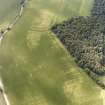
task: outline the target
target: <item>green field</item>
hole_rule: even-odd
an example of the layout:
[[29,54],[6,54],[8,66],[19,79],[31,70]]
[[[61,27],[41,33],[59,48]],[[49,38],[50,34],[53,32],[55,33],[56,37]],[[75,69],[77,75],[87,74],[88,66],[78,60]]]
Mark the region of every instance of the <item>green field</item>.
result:
[[75,63],[73,58],[69,54],[64,47],[50,30],[51,26],[56,23],[60,22],[69,18],[72,16],[77,16],[81,15],[85,16],[90,14],[90,11],[92,7],[93,1],[89,0],[85,2],[85,0],[29,0],[26,7],[22,17],[15,26],[5,37],[0,47],[0,75],[3,81],[5,87],[6,93],[11,104],[12,105],[105,105],[104,100],[105,97],[102,92],[104,92],[84,73]]

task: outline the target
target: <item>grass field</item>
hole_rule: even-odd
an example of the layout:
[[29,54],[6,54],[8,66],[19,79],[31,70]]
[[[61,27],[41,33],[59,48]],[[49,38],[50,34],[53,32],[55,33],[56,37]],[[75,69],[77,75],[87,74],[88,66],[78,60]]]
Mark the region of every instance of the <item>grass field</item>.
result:
[[[104,105],[103,96],[100,88],[75,64],[74,59],[70,56],[66,50],[56,37],[50,30],[51,26],[56,22],[60,22],[72,16],[84,15],[89,15],[90,11],[89,5],[91,8],[93,1],[89,0],[85,4],[84,0],[29,0],[26,8],[24,12],[23,16],[12,30],[5,37],[0,47],[0,74],[3,80],[8,98],[9,98],[11,105]],[[84,6],[86,9],[85,11]]]

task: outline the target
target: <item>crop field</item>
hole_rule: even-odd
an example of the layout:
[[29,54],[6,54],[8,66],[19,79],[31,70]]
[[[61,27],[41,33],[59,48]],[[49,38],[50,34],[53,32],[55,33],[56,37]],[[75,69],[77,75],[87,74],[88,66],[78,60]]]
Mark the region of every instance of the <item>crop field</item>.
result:
[[[85,16],[89,15],[93,4],[93,0],[89,0],[85,2],[85,0],[28,0],[22,17],[21,18],[11,31],[7,33],[2,42],[0,46],[0,75],[4,84],[5,89],[6,93],[11,105],[105,105],[104,99],[105,97],[103,93],[104,91],[99,88],[88,76],[84,71],[77,66],[72,57],[67,51],[57,38],[50,30],[53,25],[69,18],[73,16],[78,16],[80,15]],[[14,1],[11,0],[10,3]],[[10,14],[13,15],[13,13]]]

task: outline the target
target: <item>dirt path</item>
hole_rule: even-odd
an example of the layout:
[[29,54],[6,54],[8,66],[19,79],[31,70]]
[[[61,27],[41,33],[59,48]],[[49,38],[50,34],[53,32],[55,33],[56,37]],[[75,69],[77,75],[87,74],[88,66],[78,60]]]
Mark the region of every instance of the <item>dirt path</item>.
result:
[[10,103],[5,92],[3,84],[1,78],[0,81],[0,105],[10,105]]
[[[0,43],[1,43],[6,33],[12,29],[13,27],[18,21],[22,15],[23,13],[24,8],[26,1],[27,0],[22,0],[20,3],[20,10],[19,11],[12,22],[10,22],[10,23],[4,31],[3,29],[0,33]],[[0,81],[0,105],[10,105],[10,103],[5,92],[5,91],[1,78]]]
[[101,90],[101,95],[100,95],[103,101],[102,103],[104,103],[101,105],[105,105],[105,90]]
[[6,33],[12,29],[13,27],[18,21],[21,17],[23,13],[25,5],[27,1],[28,0],[22,0],[20,3],[19,11],[12,22],[10,22],[10,23],[7,27],[6,29],[0,31],[0,43],[1,43]]

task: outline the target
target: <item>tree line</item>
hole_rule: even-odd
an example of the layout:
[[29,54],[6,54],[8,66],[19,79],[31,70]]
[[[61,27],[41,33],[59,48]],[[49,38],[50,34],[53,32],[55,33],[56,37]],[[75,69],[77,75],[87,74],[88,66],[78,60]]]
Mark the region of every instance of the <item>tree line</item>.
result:
[[85,71],[86,71],[91,78],[96,81],[96,83],[102,87],[103,88],[105,88],[105,84],[100,77],[102,77],[102,79],[105,75],[105,0],[95,0],[93,8],[91,11],[91,16],[87,16],[83,17],[84,16],[73,17],[70,19],[59,24],[55,24],[51,29],[57,36],[67,49],[70,53],[75,59],[75,62]]

